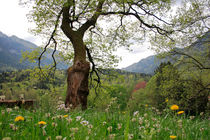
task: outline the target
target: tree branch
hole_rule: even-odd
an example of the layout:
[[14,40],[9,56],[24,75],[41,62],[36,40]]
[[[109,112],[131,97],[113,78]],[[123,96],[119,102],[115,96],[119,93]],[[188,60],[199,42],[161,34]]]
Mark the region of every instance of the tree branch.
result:
[[175,50],[171,51],[173,52],[169,52],[173,55],[178,54],[183,55],[193,60],[197,63],[196,66],[200,69],[210,69],[210,67],[206,67],[200,62],[195,58],[192,56],[183,52],[179,52]]
[[166,35],[167,37],[167,35],[172,33],[174,31],[168,31],[164,29],[153,24],[151,25],[142,20],[140,16],[136,13],[127,12],[121,11],[117,11],[119,12],[102,12],[101,15],[120,15],[118,14],[124,15],[128,15],[126,16],[130,15],[133,16],[141,22],[141,24],[142,24],[147,27],[151,29],[156,29],[157,32],[162,35]]
[[57,44],[56,40],[54,38],[55,34],[57,30],[57,28],[59,24],[59,20],[63,11],[62,9],[57,16],[57,19],[56,20],[54,29],[51,35],[49,41],[48,39],[48,43],[45,45],[44,49],[40,55],[38,59],[38,65],[40,70],[42,70],[41,67],[41,59],[44,53],[46,52],[47,48],[50,44],[52,40],[53,40],[53,41],[55,45],[54,52],[53,50],[52,57],[54,62],[54,66],[53,66],[56,70],[56,62],[54,57],[55,51],[56,53]]
[[98,4],[95,12],[93,16],[82,25],[78,30],[83,36],[85,32],[90,26],[94,26],[95,25],[97,20],[100,15],[100,14],[102,11],[102,7],[105,1],[106,0],[100,0]]

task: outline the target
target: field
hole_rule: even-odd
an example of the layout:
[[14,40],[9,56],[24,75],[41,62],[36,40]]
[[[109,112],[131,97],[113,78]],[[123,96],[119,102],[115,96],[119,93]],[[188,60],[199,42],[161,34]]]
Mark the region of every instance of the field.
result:
[[[137,140],[168,140],[172,139],[179,140],[208,140],[210,131],[208,110],[209,104],[208,92],[206,91],[202,95],[206,95],[207,102],[198,96],[186,96],[192,98],[185,100],[185,95],[181,98],[174,92],[169,92],[167,97],[162,94],[164,87],[157,88],[156,82],[154,81],[156,77],[150,79],[150,76],[137,74],[122,73],[116,77],[102,76],[103,81],[97,98],[95,98],[94,89],[90,89],[90,94],[88,97],[88,109],[82,112],[79,107],[74,110],[64,108],[64,101],[66,93],[65,73],[61,71],[56,73],[55,85],[48,81],[41,81],[32,75],[28,71],[3,73],[0,82],[0,93],[5,96],[5,100],[18,100],[23,96],[25,100],[34,99],[37,103],[33,108],[27,109],[20,107],[13,107],[11,108],[0,106],[0,140],[66,140],[74,139],[77,140],[106,140],[110,139],[121,140],[126,140],[130,139]],[[166,89],[182,89],[179,87],[173,87],[180,85],[176,83]],[[193,93],[190,88],[186,87],[187,93]],[[168,82],[163,82],[162,85],[166,86]],[[202,106],[206,108],[202,112]],[[174,98],[170,97],[174,94]],[[171,107],[175,104],[179,105]],[[193,89],[195,92],[195,85]]]
[[118,111],[118,108],[113,107],[115,100],[114,98],[113,101],[104,112],[90,108],[85,111],[82,111],[78,109],[74,110],[75,111],[66,109],[61,104],[57,110],[47,112],[39,109],[22,109],[18,107],[10,108],[5,108],[1,107],[0,124],[0,139],[7,140],[11,139],[14,140],[43,140],[47,139],[66,140],[72,139],[79,140],[102,140],[107,139],[126,140],[130,139],[157,140],[168,140],[172,139],[183,140],[208,140],[210,130],[209,127],[209,122],[202,113],[198,116],[186,116],[186,114],[177,110],[171,110],[170,107],[161,112],[157,109],[148,105],[142,106],[140,110],[134,112],[124,111]]

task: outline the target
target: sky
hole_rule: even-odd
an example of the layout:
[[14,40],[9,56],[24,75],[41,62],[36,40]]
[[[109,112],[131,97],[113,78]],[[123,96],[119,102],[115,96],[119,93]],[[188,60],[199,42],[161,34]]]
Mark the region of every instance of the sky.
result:
[[[37,36],[32,35],[29,31],[29,29],[33,27],[33,23],[29,23],[27,18],[26,16],[29,11],[30,10],[26,7],[21,6],[18,4],[20,0],[0,0],[0,20],[1,18],[0,25],[0,31],[9,36],[15,35],[16,36],[25,40],[32,42],[37,45],[41,45],[42,42],[40,38]],[[137,46],[133,47],[133,51],[131,52],[122,48],[118,49],[116,53],[116,54],[122,58],[122,59],[119,63],[117,68],[123,68],[128,66],[141,60],[142,59],[154,54],[153,50],[149,50],[147,45],[143,45],[141,46]]]

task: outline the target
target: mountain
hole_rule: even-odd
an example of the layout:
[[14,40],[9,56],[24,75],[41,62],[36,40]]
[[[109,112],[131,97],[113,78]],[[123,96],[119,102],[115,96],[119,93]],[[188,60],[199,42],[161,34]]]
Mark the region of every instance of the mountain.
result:
[[[170,58],[172,57],[167,57],[162,59],[158,59],[157,56],[158,55],[152,55],[148,57],[139,61],[139,62],[133,64],[127,67],[122,69],[123,70],[131,72],[142,73],[149,74],[153,74],[155,69],[159,66],[161,62],[165,62],[169,61],[173,62],[174,61]],[[210,51],[210,49],[208,50],[204,50],[209,47],[206,47],[206,44],[209,45],[210,39],[210,31],[208,31],[205,35],[200,38],[194,43],[188,47],[180,49],[181,48],[178,48],[174,49],[180,52],[184,52],[190,54],[194,54],[194,52],[198,52],[207,53],[207,51]],[[176,57],[181,57],[181,55],[176,55]]]
[[[21,39],[16,36],[12,36],[10,37],[1,32],[0,33],[0,71],[9,71],[22,69],[31,68],[35,66],[37,66],[37,64],[33,64],[26,61],[20,63],[20,60],[22,56],[22,53],[20,52],[29,51],[29,52],[32,51],[34,49],[39,48],[39,47],[32,43],[28,41]],[[51,56],[51,52],[54,51],[49,49],[49,53],[45,55],[46,59],[44,60],[43,65],[51,64],[53,62]],[[63,62],[62,62],[56,66],[60,69],[64,69],[67,68],[67,65]],[[58,55],[58,52],[57,53]]]

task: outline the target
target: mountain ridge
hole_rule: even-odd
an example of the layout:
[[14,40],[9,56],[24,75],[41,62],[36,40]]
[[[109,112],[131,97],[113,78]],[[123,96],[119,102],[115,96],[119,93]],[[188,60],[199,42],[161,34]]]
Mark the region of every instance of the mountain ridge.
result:
[[[173,60],[169,57],[164,58],[160,59],[156,57],[159,55],[152,55],[147,57],[143,59],[141,59],[141,60],[122,69],[123,70],[131,72],[141,73],[150,74],[154,74],[154,70],[162,63],[160,62],[165,62],[169,61],[173,62]],[[184,52],[192,53],[194,51],[205,51],[204,48],[205,48],[204,45],[206,41],[209,42],[210,42],[210,31],[207,31],[204,36],[201,37],[196,41],[189,46],[185,48],[174,48],[177,50]],[[178,57],[180,57],[179,54]]]
[[[22,59],[22,52],[29,51],[27,52],[31,52],[33,49],[40,48],[41,51],[41,48],[31,42],[20,38],[14,35],[10,36],[8,36],[0,31],[0,72],[5,71],[11,71],[23,69],[32,68],[39,65],[37,63],[33,64],[29,62],[25,61],[24,60],[21,64],[20,61],[21,57]],[[45,55],[46,58],[45,59],[42,63],[44,65],[48,65],[54,62],[52,62],[51,54],[53,50],[52,49],[48,49],[49,51]],[[65,69],[68,67],[63,61],[56,66],[60,69]],[[59,53],[58,51],[57,54]]]

